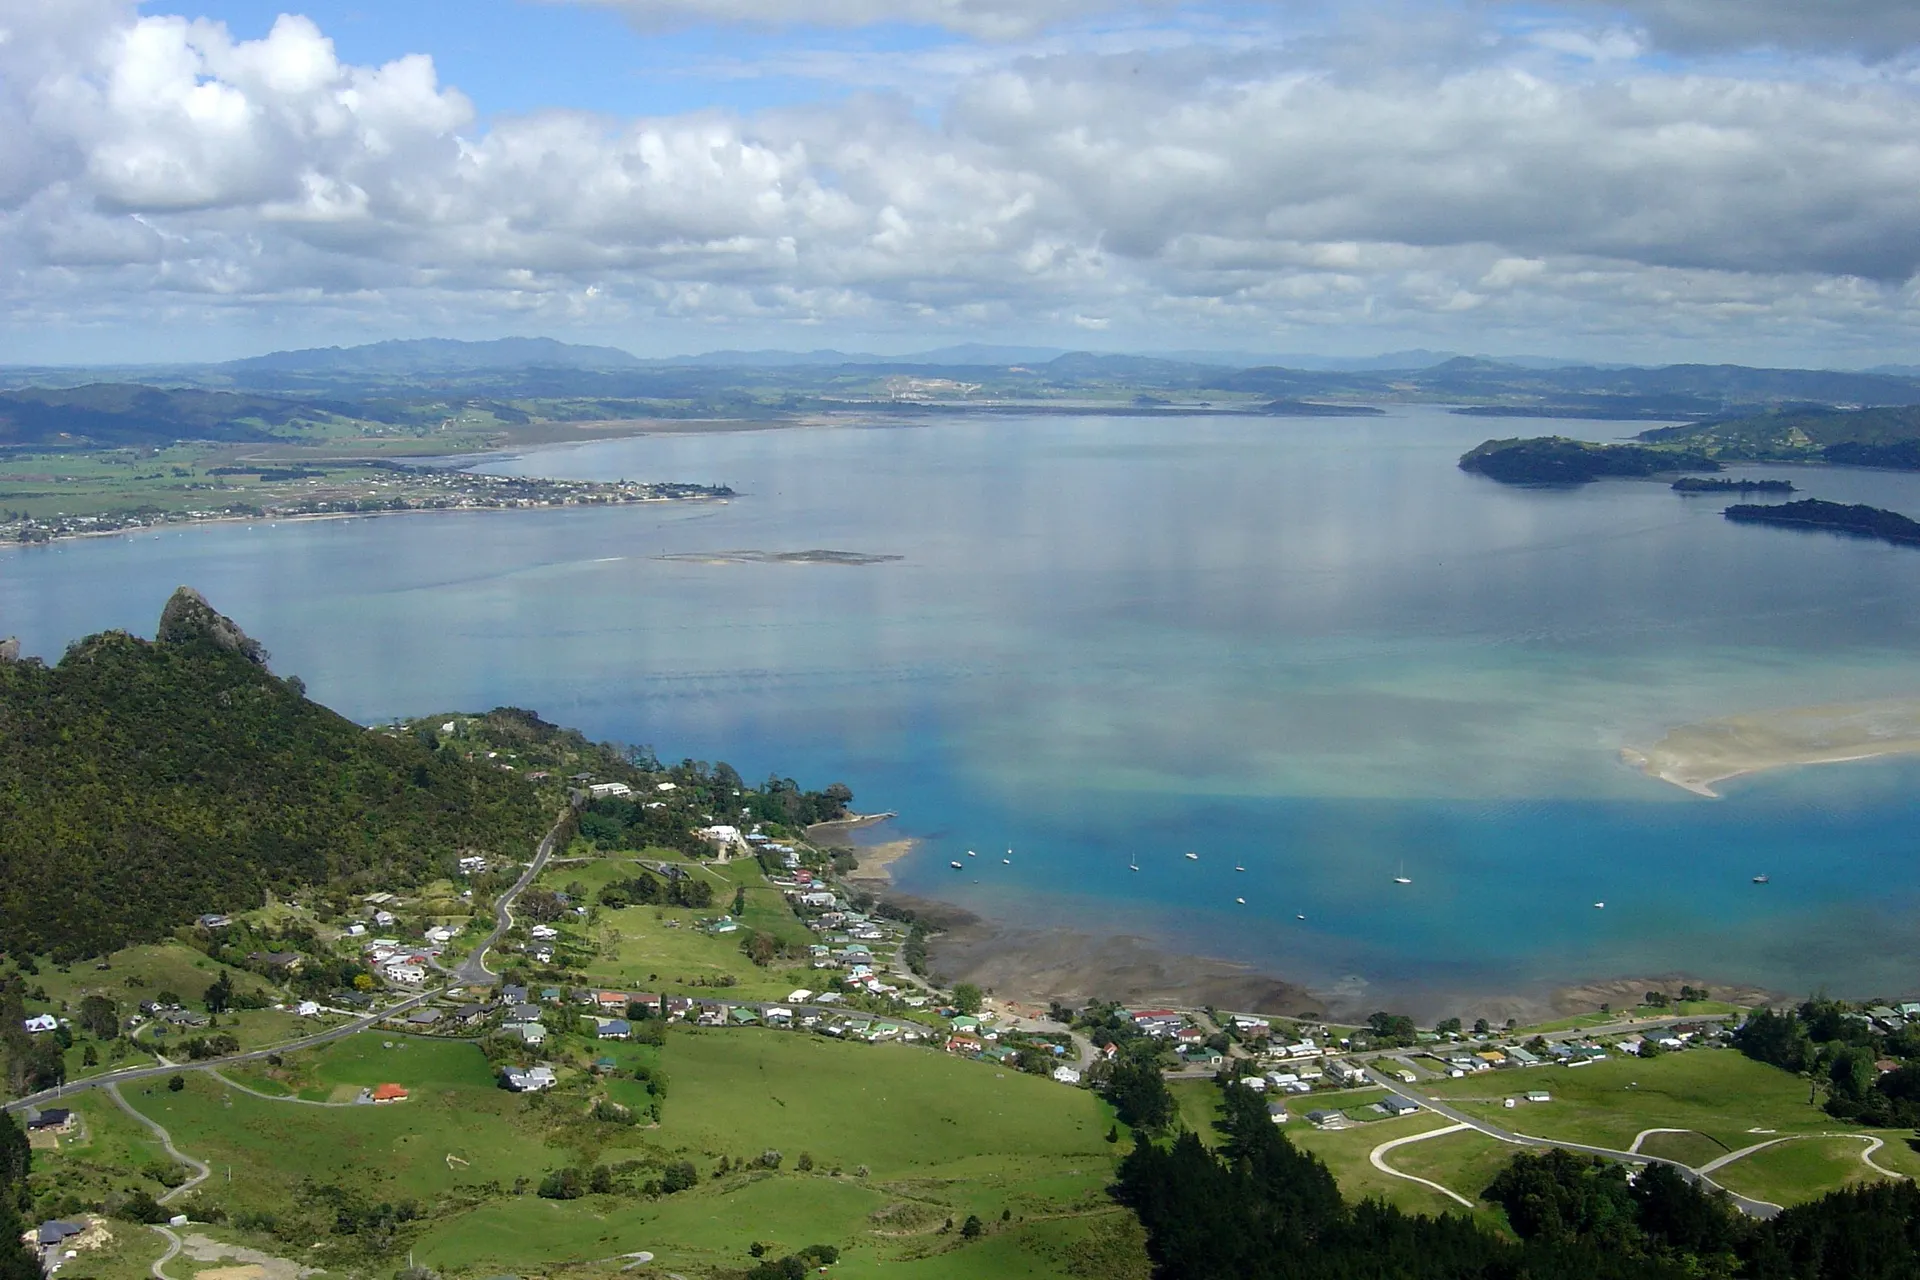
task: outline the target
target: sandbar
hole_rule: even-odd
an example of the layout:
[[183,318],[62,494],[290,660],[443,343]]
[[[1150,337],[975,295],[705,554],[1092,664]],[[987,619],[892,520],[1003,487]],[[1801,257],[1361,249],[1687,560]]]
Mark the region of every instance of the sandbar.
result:
[[1866,703],[1834,704],[1758,712],[1698,722],[1673,728],[1657,743],[1647,749],[1621,748],[1621,760],[1649,775],[1702,796],[1717,798],[1714,784],[1745,775],[1783,767],[1835,763],[1904,754],[1920,754],[1920,699],[1892,699]]

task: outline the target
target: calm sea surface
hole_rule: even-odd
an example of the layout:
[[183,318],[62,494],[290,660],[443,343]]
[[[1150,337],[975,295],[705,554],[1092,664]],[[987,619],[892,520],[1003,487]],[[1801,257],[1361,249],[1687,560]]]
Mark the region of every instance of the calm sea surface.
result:
[[[1712,802],[1624,769],[1616,752],[1692,719],[1799,704],[1920,694],[1920,553],[1832,536],[1729,525],[1715,499],[1681,498],[1659,483],[1607,482],[1568,493],[1507,489],[1456,470],[1458,453],[1484,437],[1571,429],[1410,409],[1364,420],[958,419],[898,426],[653,437],[537,452],[504,464],[524,474],[730,483],[743,494],[731,503],[205,527],[0,552],[0,628],[51,659],[74,637],[112,626],[148,634],[169,591],[189,582],[260,639],[318,698],[361,720],[517,703],[598,736],[855,789],[859,807],[901,811],[900,827],[927,842],[898,872],[904,885],[1016,921],[1138,932],[1190,951],[1251,961],[1354,1005],[1442,1011],[1454,1001],[1587,978],[1670,973],[1866,995],[1920,991],[1920,763],[1882,761],[1796,770],[1732,783]],[[1920,512],[1920,476],[1784,469],[1811,495]],[[812,548],[902,557],[871,565],[716,563],[659,557]],[[1573,424],[1598,439],[1631,429]]]

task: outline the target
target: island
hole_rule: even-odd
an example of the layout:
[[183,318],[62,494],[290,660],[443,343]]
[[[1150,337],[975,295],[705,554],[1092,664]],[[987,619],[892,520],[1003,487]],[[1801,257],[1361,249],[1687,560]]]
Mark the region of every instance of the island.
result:
[[1806,462],[1900,470],[1920,470],[1920,405],[1894,405],[1863,408],[1832,408],[1820,406],[1793,406],[1647,430],[1636,438],[1643,443],[1697,449],[1723,460]]
[[1637,444],[1600,444],[1556,436],[1487,440],[1461,457],[1458,464],[1462,470],[1508,484],[1543,485],[1581,485],[1603,477],[1643,477],[1679,471],[1719,471],[1720,464],[1704,454],[1692,450]]
[[1736,504],[1723,511],[1724,517],[1735,522],[1770,524],[1802,528],[1817,528],[1904,545],[1920,546],[1920,523],[1897,513],[1861,504],[1842,504],[1812,498],[1784,504]]
[[1690,476],[1677,479],[1670,488],[1681,493],[1710,493],[1723,492],[1754,493],[1791,493],[1797,491],[1792,482],[1784,480],[1764,480],[1717,478],[1705,478]]

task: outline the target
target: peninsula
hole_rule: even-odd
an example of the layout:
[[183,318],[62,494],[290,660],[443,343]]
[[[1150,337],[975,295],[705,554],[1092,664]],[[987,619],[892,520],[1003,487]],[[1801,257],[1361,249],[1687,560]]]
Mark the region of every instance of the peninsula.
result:
[[1719,471],[1721,465],[1702,453],[1684,449],[1633,444],[1600,444],[1556,436],[1489,440],[1473,448],[1459,460],[1459,468],[1507,484],[1538,485],[1579,485],[1605,477],[1643,477],[1678,471]]
[[1648,749],[1622,748],[1622,760],[1650,776],[1703,796],[1717,798],[1714,785],[1744,775],[1785,767],[1852,761],[1884,756],[1920,753],[1920,698],[1863,703],[1834,704],[1759,712],[1698,722],[1674,728]]

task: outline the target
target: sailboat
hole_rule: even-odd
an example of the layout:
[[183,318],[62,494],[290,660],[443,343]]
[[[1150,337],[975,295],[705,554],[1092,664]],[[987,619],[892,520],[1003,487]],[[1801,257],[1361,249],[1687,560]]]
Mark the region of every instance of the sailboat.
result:
[[1011,858],[1003,858],[1003,865],[1011,865]]
[[1188,851],[1184,856],[1187,860],[1194,861],[1198,861],[1199,855],[1195,852]]
[[1246,899],[1243,897],[1236,897],[1236,903],[1240,905],[1246,905]]
[[1405,873],[1404,862],[1402,862],[1398,872],[1393,879],[1393,883],[1401,885],[1409,885],[1413,882]]
[[1137,863],[1137,855],[1130,855],[1130,870],[1137,873],[1140,869]]
[[1241,865],[1236,865],[1234,869],[1237,872],[1245,872],[1246,868]]
[[1758,885],[1765,885],[1770,883],[1770,875],[1763,873],[1752,877],[1752,883]]
[[963,869],[963,864],[957,860],[950,861],[950,868],[957,870]]
[[972,850],[967,851],[967,856],[971,858],[977,856],[976,852]]

